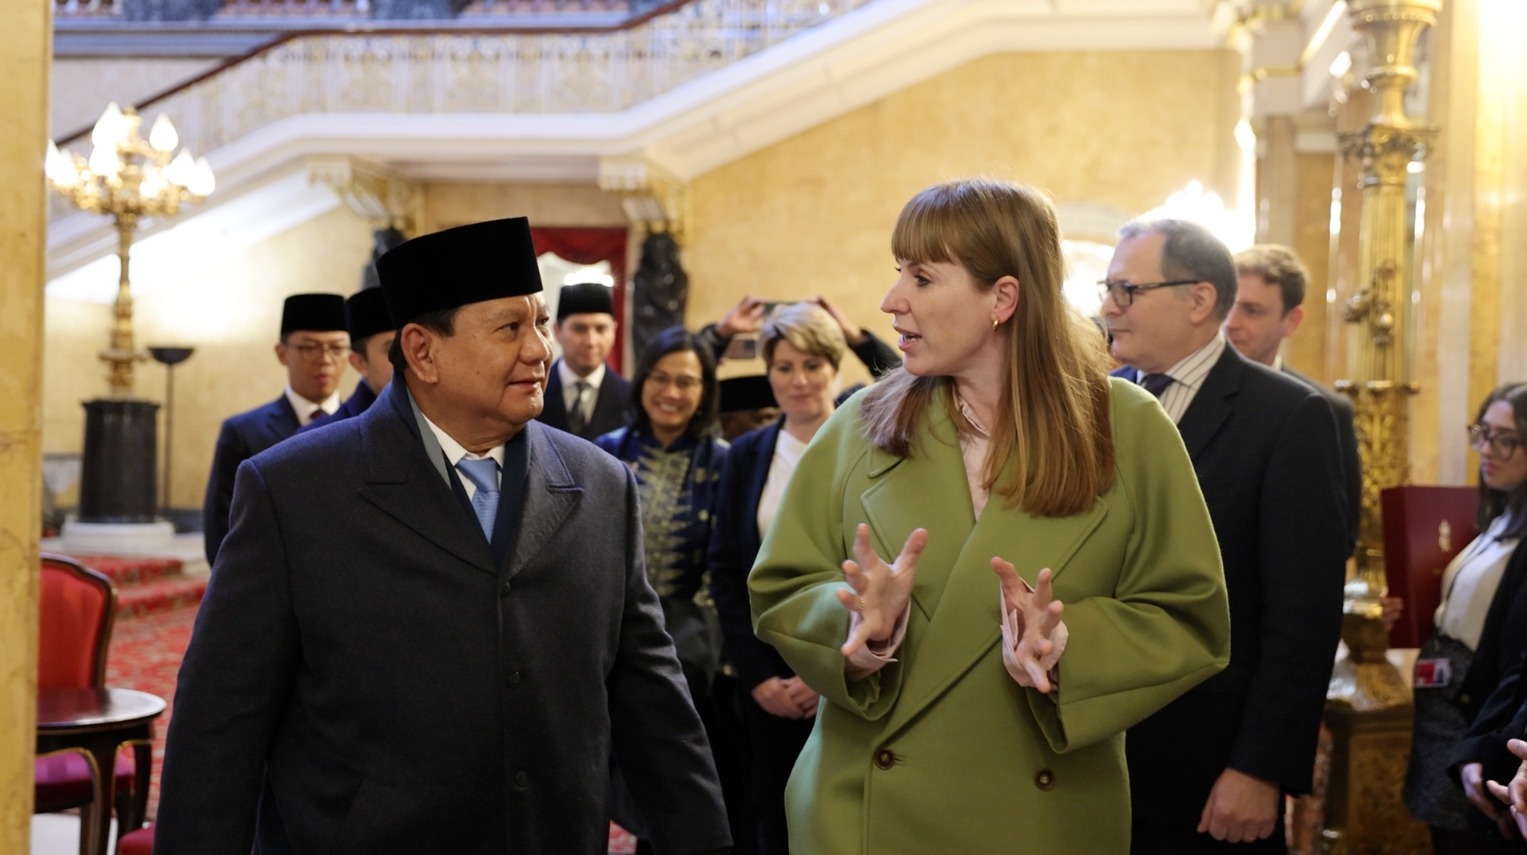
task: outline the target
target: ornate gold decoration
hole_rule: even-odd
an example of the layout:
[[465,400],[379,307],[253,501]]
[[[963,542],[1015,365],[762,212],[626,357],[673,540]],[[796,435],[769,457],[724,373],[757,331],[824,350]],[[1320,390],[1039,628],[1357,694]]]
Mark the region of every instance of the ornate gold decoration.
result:
[[418,185],[384,170],[350,157],[308,159],[309,183],[322,184],[333,190],[356,216],[367,221],[374,228],[392,227],[409,234],[419,219],[418,210],[423,198]]
[[1362,78],[1374,94],[1374,114],[1362,130],[1340,136],[1342,154],[1360,163],[1363,198],[1356,293],[1343,305],[1342,319],[1353,326],[1347,379],[1336,382],[1337,389],[1352,398],[1363,475],[1356,572],[1346,587],[1342,636],[1348,651],[1334,663],[1325,719],[1334,734],[1325,838],[1326,852],[1352,855],[1421,853],[1428,850],[1423,827],[1409,816],[1399,793],[1409,752],[1412,710],[1406,684],[1386,656],[1387,636],[1381,621],[1385,581],[1380,492],[1409,480],[1408,406],[1415,388],[1406,361],[1407,265],[1406,189],[1409,163],[1426,155],[1437,130],[1415,124],[1404,112],[1405,91],[1419,74],[1412,61],[1418,37],[1435,22],[1442,0],[1351,0],[1348,9],[1354,28],[1364,36],[1374,64]]
[[641,156],[602,157],[599,164],[599,185],[603,190],[619,193],[628,219],[647,233],[670,233],[681,247],[686,243],[689,200],[688,186]]
[[1430,842],[1425,825],[1411,816],[1400,799],[1411,742],[1410,729],[1411,709],[1408,703],[1382,710],[1363,712],[1332,704],[1327,707],[1326,721],[1332,732],[1332,768],[1348,772],[1339,778],[1334,775],[1327,792],[1326,809],[1327,828],[1322,835],[1322,851],[1328,855],[1429,855]]
[[129,273],[130,249],[133,237],[143,218],[174,217],[184,201],[200,201],[212,192],[215,180],[205,158],[195,159],[187,148],[178,150],[179,135],[165,115],[160,113],[146,139],[140,135],[142,119],[131,106],[122,110],[113,102],[100,117],[91,135],[93,148],[89,158],[59,150],[50,140],[45,171],[51,186],[75,208],[112,217],[118,233],[119,281],[108,348],[98,355],[110,366],[110,388],[112,396],[131,397],[133,389],[133,364],[148,357],[135,347],[132,325],[133,302]]

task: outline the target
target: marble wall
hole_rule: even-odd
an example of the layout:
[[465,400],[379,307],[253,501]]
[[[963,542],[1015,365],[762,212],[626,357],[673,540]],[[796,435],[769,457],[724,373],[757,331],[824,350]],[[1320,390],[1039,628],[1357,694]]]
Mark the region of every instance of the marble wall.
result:
[[0,502],[0,853],[28,852],[33,797],[33,750],[35,743],[38,624],[38,562],[41,515],[40,490],[41,473],[39,413],[42,393],[43,279],[44,188],[37,171],[37,157],[44,144],[47,113],[47,73],[51,43],[51,20],[46,3],[11,4],[0,37],[0,75],[7,83],[0,91],[0,114],[6,117],[6,132],[0,135],[0,259],[0,369],[0,482],[6,485],[4,502]]
[[901,207],[919,189],[942,180],[979,174],[1020,180],[1048,189],[1057,203],[1102,206],[1131,214],[1151,209],[1194,179],[1233,200],[1240,155],[1232,135],[1240,110],[1235,90],[1240,61],[1230,51],[1007,54],[983,58],[816,127],[697,178],[691,185],[693,217],[684,259],[691,276],[689,319],[694,325],[717,318],[744,293],[791,301],[826,294],[863,325],[889,337],[889,318],[877,308],[894,275],[888,237]]

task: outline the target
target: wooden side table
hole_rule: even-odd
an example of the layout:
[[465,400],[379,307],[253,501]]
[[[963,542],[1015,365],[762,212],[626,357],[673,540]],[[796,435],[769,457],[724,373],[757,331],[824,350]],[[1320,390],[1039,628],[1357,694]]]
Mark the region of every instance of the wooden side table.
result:
[[[106,855],[108,850],[110,819],[114,796],[116,753],[123,744],[134,742],[135,758],[135,786],[145,793],[151,778],[153,722],[167,708],[164,700],[152,694],[128,689],[67,688],[38,690],[37,749],[38,754],[65,749],[83,749],[93,757],[96,770],[93,802],[82,810],[82,855]],[[121,817],[124,822],[142,817]]]

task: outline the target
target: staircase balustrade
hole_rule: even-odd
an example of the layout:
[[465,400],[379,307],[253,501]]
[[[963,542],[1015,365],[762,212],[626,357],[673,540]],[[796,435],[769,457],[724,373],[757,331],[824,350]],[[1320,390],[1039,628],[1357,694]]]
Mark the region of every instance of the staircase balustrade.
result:
[[[196,20],[246,24],[273,18],[348,18],[369,20],[377,17],[375,0],[169,0],[53,0],[55,22],[96,21],[104,18],[167,23]],[[457,0],[443,15],[423,14],[437,8],[430,0],[409,0],[404,5],[415,6],[421,11],[406,11],[395,20],[461,16],[498,18],[575,16],[593,13],[612,13],[629,16],[639,15],[660,4],[651,0]],[[398,3],[384,4],[389,10],[398,7]]]
[[[174,118],[182,144],[209,154],[284,119],[317,114],[414,114],[422,116],[458,114],[606,114],[624,111],[869,4],[875,0],[693,0],[630,27],[549,32],[523,29],[434,31],[319,32],[290,36],[137,105],[146,117],[163,111]],[[88,147],[88,128],[60,140],[60,146]],[[70,212],[68,204],[54,198],[49,211],[52,221]]]

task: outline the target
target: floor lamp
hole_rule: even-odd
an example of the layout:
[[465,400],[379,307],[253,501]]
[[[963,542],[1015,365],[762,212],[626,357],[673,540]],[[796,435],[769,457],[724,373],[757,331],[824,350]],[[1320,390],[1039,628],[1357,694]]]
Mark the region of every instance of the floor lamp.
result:
[[163,498],[161,503],[162,513],[165,518],[171,518],[172,505],[170,500],[173,445],[173,394],[174,385],[173,378],[174,366],[188,359],[194,351],[192,347],[150,346],[149,353],[155,361],[164,365],[166,370],[165,437],[163,472]]

